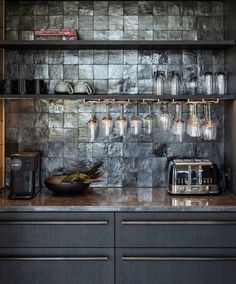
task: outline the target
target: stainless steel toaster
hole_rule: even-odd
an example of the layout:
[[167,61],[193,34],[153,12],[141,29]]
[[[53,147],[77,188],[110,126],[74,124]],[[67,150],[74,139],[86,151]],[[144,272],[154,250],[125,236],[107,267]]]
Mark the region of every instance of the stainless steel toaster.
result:
[[203,159],[174,159],[169,162],[168,169],[168,179],[169,183],[168,192],[172,194],[179,194],[184,195],[195,194],[193,195],[202,194],[218,194],[220,191],[220,175],[219,170],[216,164],[209,160]]

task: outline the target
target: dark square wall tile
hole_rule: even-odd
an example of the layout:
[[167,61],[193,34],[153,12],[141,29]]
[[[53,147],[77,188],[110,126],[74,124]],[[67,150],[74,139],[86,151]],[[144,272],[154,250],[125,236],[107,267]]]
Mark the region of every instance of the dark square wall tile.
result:
[[24,31],[32,31],[34,28],[34,18],[31,16],[23,16],[25,17],[20,17],[19,20],[19,30]]
[[63,1],[48,1],[48,9],[49,15],[57,16],[58,15],[63,15]]
[[153,1],[138,1],[138,9],[139,15],[152,15],[153,13]]
[[154,1],[153,6],[153,15],[159,15],[157,16],[164,15],[168,15],[168,1]]
[[78,1],[64,1],[63,4],[63,11],[65,16],[74,15],[72,16],[77,16],[79,12],[79,6]]

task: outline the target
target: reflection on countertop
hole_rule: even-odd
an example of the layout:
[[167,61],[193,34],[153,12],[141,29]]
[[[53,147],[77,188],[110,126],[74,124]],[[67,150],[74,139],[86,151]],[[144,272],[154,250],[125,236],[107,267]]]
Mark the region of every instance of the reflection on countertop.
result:
[[154,211],[221,211],[236,211],[236,195],[229,192],[224,192],[223,194],[216,196],[175,196],[168,194],[166,188],[89,188],[83,195],[63,196],[55,195],[46,189],[42,189],[38,195],[34,199],[28,200],[8,200],[8,191],[0,195],[0,211],[83,211]]

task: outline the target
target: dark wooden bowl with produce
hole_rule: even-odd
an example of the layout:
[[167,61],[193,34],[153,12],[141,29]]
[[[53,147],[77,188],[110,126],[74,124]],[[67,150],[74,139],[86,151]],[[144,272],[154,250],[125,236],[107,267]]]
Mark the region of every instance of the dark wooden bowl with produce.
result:
[[46,187],[51,191],[57,194],[80,194],[84,192],[93,182],[99,182],[101,181],[100,177],[104,174],[102,167],[104,162],[100,160],[89,166],[86,166],[86,168],[80,167],[79,168],[76,172],[73,172],[68,174],[58,175],[54,175],[47,178],[44,182]]

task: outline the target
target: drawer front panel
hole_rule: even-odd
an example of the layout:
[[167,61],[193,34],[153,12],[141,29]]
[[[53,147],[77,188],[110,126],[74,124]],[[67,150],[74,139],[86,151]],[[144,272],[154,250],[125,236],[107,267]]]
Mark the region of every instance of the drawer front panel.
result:
[[[163,214],[155,213],[120,213],[116,215],[116,246],[119,247],[236,247],[236,218],[234,221],[231,217],[228,219],[226,218],[222,219],[227,215],[217,215],[217,213],[214,216],[210,214],[179,214],[167,213]],[[217,216],[220,219],[213,219]]]
[[158,283],[165,284],[190,284],[188,283],[195,284],[229,284],[236,283],[236,272],[235,268],[236,264],[236,256],[224,256],[220,257],[216,255],[214,256],[204,256],[194,255],[182,256],[184,255],[176,256],[161,254],[152,249],[147,250],[143,249],[117,249],[116,258],[117,267],[116,274],[117,284],[154,284]]
[[43,213],[42,215],[38,214],[33,214],[19,216],[14,218],[14,214],[10,215],[6,219],[4,215],[0,220],[0,247],[114,247],[114,219],[113,214],[94,213],[62,214],[49,214],[46,219]]
[[112,249],[100,249],[100,251],[92,252],[90,251],[71,256],[62,255],[64,256],[53,255],[47,256],[16,256],[0,257],[0,277],[2,283],[21,284],[40,284],[44,283],[61,284],[69,283],[72,284],[92,284],[96,283],[101,284],[114,284],[114,261],[113,256],[114,254]]

